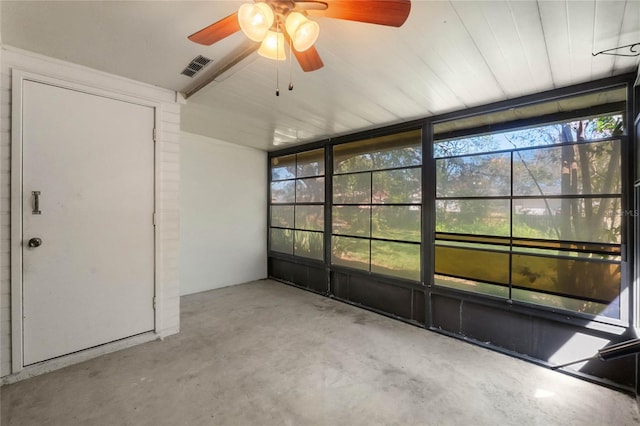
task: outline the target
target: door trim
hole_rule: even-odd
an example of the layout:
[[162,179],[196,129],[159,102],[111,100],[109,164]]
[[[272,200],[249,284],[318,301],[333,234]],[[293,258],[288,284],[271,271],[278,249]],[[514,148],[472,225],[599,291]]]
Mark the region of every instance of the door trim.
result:
[[[10,250],[11,266],[11,368],[13,375],[24,369],[23,344],[23,300],[22,225],[23,205],[22,201],[23,171],[22,165],[23,137],[23,81],[31,81],[130,103],[154,108],[154,126],[157,134],[160,129],[160,116],[161,104],[156,102],[103,89],[30,72],[14,68],[12,72],[11,139],[11,216],[10,234],[11,238]],[[155,303],[154,320],[154,334],[162,329],[162,289],[158,278],[160,274],[160,252],[159,227],[154,226],[154,299]],[[160,155],[159,145],[154,136],[154,216],[158,214]],[[155,218],[149,218],[150,222]],[[39,364],[51,362],[45,361]]]

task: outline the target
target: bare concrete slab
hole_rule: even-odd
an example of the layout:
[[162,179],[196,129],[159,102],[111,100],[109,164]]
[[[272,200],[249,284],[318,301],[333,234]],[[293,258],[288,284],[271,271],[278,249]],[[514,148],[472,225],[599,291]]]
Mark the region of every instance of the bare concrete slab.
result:
[[633,397],[397,321],[273,281],[266,280],[187,296],[181,300],[181,333],[162,341],[147,343],[1,388],[1,425],[379,425],[640,425],[640,416]]

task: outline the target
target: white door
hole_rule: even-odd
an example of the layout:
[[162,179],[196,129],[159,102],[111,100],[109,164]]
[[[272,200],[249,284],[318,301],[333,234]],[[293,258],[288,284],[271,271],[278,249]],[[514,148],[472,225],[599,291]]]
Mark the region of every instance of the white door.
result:
[[153,133],[155,112],[153,108],[24,79],[22,120],[23,136],[23,221],[22,238],[23,274],[23,365],[28,365],[148,331],[154,330],[154,152]]

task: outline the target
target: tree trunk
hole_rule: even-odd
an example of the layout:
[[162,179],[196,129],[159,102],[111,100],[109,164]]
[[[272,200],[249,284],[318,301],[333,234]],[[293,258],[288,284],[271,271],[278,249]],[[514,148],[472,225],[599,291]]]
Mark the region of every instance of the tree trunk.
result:
[[[561,194],[571,194],[575,192],[575,183],[571,180],[577,172],[576,168],[574,146],[569,144],[574,141],[568,124],[563,124],[561,131],[561,142],[562,146],[561,157]],[[573,240],[572,224],[573,206],[575,200],[567,198],[561,198],[560,226],[561,240]],[[558,290],[562,293],[573,293],[576,286],[576,280],[567,260],[558,259]]]
[[[581,175],[583,194],[589,194],[593,191],[592,184],[591,170],[590,165],[587,146],[583,144],[577,146],[578,147]],[[593,208],[592,199],[586,198],[584,201],[585,225],[581,236],[583,239],[588,237],[587,233],[593,228]],[[581,120],[577,134],[577,139],[579,142],[584,140],[583,126]]]

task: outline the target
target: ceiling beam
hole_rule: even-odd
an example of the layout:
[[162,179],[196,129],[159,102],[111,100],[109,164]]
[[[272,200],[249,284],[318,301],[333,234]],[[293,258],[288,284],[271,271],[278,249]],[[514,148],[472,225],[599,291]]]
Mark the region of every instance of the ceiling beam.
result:
[[256,51],[260,44],[247,39],[241,44],[241,45],[219,61],[217,66],[211,68],[209,72],[200,77],[195,83],[184,91],[184,95],[185,99],[188,99],[232,69],[243,60]]

